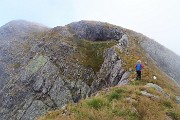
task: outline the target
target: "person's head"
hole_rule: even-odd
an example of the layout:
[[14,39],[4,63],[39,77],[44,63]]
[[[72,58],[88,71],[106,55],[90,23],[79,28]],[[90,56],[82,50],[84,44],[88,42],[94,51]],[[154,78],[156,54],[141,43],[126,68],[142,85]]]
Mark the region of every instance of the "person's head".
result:
[[138,60],[137,63],[141,63],[141,60]]

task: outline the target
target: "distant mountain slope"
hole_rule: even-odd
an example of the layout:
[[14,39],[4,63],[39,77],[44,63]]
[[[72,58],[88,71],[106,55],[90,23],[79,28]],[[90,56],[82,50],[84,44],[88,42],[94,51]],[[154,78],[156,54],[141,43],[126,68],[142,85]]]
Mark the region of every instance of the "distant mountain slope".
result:
[[141,44],[141,45],[144,49],[145,50],[146,50],[157,63],[160,68],[175,80],[180,84],[180,67],[179,69],[180,63],[180,57],[173,52],[161,45],[152,40],[151,41],[147,41],[146,38]]
[[17,41],[24,40],[28,35],[32,33],[41,32],[49,29],[48,28],[48,27],[38,24],[30,22],[23,20],[15,20],[13,21],[12,21],[0,27],[0,41],[15,41],[15,40]]
[[[92,96],[102,89],[109,90],[106,88],[125,85],[130,89],[147,90],[143,87],[148,83],[154,83],[160,90],[165,89],[165,91],[161,95],[155,92],[159,96],[163,95],[168,97],[175,106],[177,106],[175,97],[180,95],[180,90],[167,74],[164,73],[161,66],[157,64],[160,59],[157,54],[156,60],[148,49],[149,44],[147,44],[150,39],[146,40],[144,36],[115,25],[101,22],[91,21],[82,21],[71,23],[65,26],[58,26],[52,29],[39,25],[23,21],[13,21],[0,28],[1,38],[0,43],[4,43],[4,46],[1,45],[0,54],[1,62],[0,60],[1,74],[2,78],[0,80],[1,85],[0,90],[0,120],[33,120],[39,116],[44,115],[47,111],[56,109],[62,107],[68,103],[76,103],[80,100]],[[139,58],[145,66],[143,72],[142,81],[133,82],[135,77],[134,65]],[[126,91],[125,97],[129,97],[134,90]],[[136,93],[132,93],[133,96],[135,94],[140,95],[145,93],[137,90]],[[153,106],[157,106],[158,102],[154,102]],[[164,110],[163,112],[163,118],[166,115]],[[150,51],[152,51],[160,48],[155,48]],[[142,95],[137,98],[141,99]],[[175,55],[173,59],[177,59]],[[7,75],[7,79],[3,77]],[[155,75],[156,79],[153,79]],[[175,107],[173,110],[177,110]]]

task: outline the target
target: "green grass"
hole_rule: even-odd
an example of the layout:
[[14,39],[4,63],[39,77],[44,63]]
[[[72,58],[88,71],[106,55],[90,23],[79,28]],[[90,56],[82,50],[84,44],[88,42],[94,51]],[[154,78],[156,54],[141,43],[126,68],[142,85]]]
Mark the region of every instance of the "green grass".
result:
[[118,43],[115,41],[94,42],[85,40],[76,40],[77,44],[77,50],[79,53],[78,55],[77,53],[79,63],[85,66],[85,67],[89,67],[94,68],[92,69],[96,72],[98,72],[104,60],[103,55],[104,54],[104,50],[113,46],[114,45]]
[[93,99],[88,101],[87,104],[90,108],[93,108],[97,110],[101,109],[101,108],[107,104],[104,100],[103,102],[103,99],[97,98],[98,99]]
[[125,91],[126,90],[120,89],[116,89],[114,90],[108,94],[107,95],[108,102],[109,100],[110,102],[114,100],[118,100],[122,98],[122,96]]
[[55,113],[51,112],[48,113],[44,116],[39,119],[40,120],[50,120],[51,117],[55,120],[164,120],[168,114],[173,120],[179,120],[180,116],[180,106],[179,106],[171,99],[167,99],[162,96],[161,95],[159,100],[155,100],[142,95],[143,94],[137,94],[137,92],[146,89],[147,91],[151,91],[151,88],[145,88],[141,85],[137,86],[133,85],[127,85],[129,86],[124,86],[120,88],[118,87],[112,88],[111,87],[109,92],[101,91],[98,96],[95,96],[85,100],[81,100],[77,105],[69,104],[67,107],[67,111],[71,114],[65,115],[63,115],[61,110],[58,111],[60,112],[55,111]]
[[165,106],[167,108],[173,108],[173,106],[171,102],[169,101],[164,101],[162,102],[163,106]]
[[115,92],[111,93],[108,97],[109,102],[110,101],[115,100],[119,100],[121,97],[121,95]]

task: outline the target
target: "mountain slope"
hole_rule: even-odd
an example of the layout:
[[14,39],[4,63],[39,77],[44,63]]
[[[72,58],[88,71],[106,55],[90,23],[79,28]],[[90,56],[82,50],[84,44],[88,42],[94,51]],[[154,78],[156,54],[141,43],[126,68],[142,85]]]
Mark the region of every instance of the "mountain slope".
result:
[[48,27],[38,24],[22,20],[15,20],[13,21],[12,21],[6,24],[1,27],[0,28],[0,41],[8,42],[13,41],[21,41],[25,39],[29,34],[39,32],[44,31],[48,29]]
[[170,50],[160,44],[152,39],[149,38],[139,33],[137,33],[133,31],[127,30],[127,33],[133,37],[134,39],[139,41],[140,45],[152,58],[161,69],[162,70],[167,74],[173,78],[179,85],[180,83],[180,70],[178,66],[180,66],[180,57],[176,54]]
[[[159,85],[163,90],[162,97],[156,92],[154,93],[162,98],[166,93],[174,106],[172,110],[177,110],[178,106],[174,98],[180,94],[180,91],[176,84],[172,81],[170,77],[161,70],[150,53],[143,48],[141,36],[139,34],[117,26],[111,24],[92,21],[82,21],[69,24],[63,27],[59,26],[51,29],[46,28],[37,32],[32,30],[33,33],[28,33],[26,39],[22,39],[17,35],[11,35],[18,41],[24,41],[22,42],[15,42],[15,45],[11,42],[10,46],[13,45],[12,49],[6,53],[12,58],[11,64],[4,62],[5,65],[10,65],[13,67],[7,72],[11,73],[11,77],[8,82],[1,88],[0,95],[0,119],[5,120],[32,120],[46,113],[47,111],[63,107],[66,103],[76,103],[81,99],[86,98],[95,94],[101,89],[118,86],[127,85],[127,89],[136,89],[136,87],[140,90],[147,90],[143,86],[150,82]],[[132,82],[135,77],[134,69],[133,67],[138,59],[141,59],[145,65],[142,81]],[[157,80],[153,80],[153,76],[157,76]],[[166,115],[164,109],[162,115]],[[130,90],[133,96],[134,92]],[[156,105],[158,102],[152,102]],[[136,97],[141,98],[139,95]]]
[[[1,68],[0,75],[1,82],[0,87],[4,86],[5,82],[9,80],[11,75],[9,74],[12,74],[16,71],[12,71],[12,67],[17,67],[19,63],[16,59],[15,56],[19,56],[16,54],[21,54],[22,49],[21,48],[23,43],[31,36],[29,35],[34,36],[35,34],[39,34],[48,30],[49,28],[46,27],[38,24],[22,20],[15,20],[6,24],[1,27],[0,28],[0,64]],[[16,60],[16,64],[15,62]]]

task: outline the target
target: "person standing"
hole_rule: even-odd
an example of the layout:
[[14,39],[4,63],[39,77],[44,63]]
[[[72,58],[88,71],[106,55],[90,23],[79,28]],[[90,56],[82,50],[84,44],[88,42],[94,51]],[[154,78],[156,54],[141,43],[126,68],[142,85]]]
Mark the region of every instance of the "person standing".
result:
[[142,70],[144,67],[141,63],[141,62],[142,61],[138,60],[135,66],[136,70],[136,80],[141,80],[141,74]]

